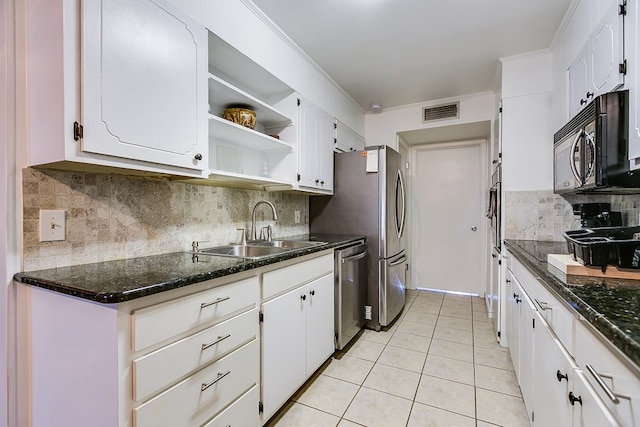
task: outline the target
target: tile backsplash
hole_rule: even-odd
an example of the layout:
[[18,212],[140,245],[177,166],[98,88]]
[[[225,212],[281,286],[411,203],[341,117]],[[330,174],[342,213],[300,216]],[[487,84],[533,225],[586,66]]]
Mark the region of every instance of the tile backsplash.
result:
[[[269,206],[259,206],[257,213],[257,228],[271,224],[275,238],[308,233],[308,196],[294,194],[196,185],[178,181],[100,174],[26,168],[23,172],[24,228],[24,271],[73,265],[190,250],[192,240],[207,241],[206,245],[213,246],[239,241],[240,233],[237,228],[250,229],[252,208],[259,200],[268,200],[276,206],[279,220],[274,222]],[[39,213],[41,209],[65,209],[66,223],[66,240],[57,242],[39,242]],[[299,225],[294,223],[294,210],[300,210],[301,218]]]
[[514,239],[549,241],[564,241],[562,235],[564,231],[580,227],[573,213],[571,205],[576,203],[597,202],[611,203],[611,211],[621,211],[623,225],[630,226],[639,225],[640,205],[640,195],[607,195],[603,194],[591,195],[574,195],[562,197],[553,193],[551,189],[537,191],[509,191],[505,193],[505,239]]

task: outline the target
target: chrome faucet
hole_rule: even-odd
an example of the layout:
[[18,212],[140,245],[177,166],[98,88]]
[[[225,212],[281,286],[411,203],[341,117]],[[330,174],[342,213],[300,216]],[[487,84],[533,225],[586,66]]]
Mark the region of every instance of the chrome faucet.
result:
[[273,219],[278,221],[278,217],[275,206],[270,202],[268,201],[263,200],[258,202],[257,202],[253,209],[252,214],[252,222],[250,235],[253,240],[257,240],[256,219],[256,210],[258,206],[262,204],[266,204],[270,206],[273,214]]

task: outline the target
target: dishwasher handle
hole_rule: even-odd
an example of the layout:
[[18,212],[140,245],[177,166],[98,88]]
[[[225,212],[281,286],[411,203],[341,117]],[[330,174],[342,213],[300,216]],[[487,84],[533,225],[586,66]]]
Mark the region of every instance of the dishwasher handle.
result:
[[361,259],[365,257],[367,253],[368,252],[364,251],[356,254],[341,258],[341,262],[343,263],[352,262]]

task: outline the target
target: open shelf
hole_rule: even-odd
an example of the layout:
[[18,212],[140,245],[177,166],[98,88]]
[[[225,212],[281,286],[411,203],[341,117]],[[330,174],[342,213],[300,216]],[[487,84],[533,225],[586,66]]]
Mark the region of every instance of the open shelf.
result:
[[251,188],[273,191],[281,191],[293,189],[293,183],[271,178],[266,178],[241,174],[231,172],[216,170],[210,170],[209,180],[214,183],[220,185],[232,187]]
[[256,112],[256,121],[264,127],[271,129],[289,127],[294,121],[271,106],[238,88],[221,78],[209,73],[209,99],[212,105],[212,111],[222,113],[225,109],[240,105],[250,109]]
[[274,138],[262,133],[210,114],[209,119],[209,136],[211,141],[222,140],[254,150],[263,152],[274,151],[286,151],[291,152],[295,149],[291,144]]

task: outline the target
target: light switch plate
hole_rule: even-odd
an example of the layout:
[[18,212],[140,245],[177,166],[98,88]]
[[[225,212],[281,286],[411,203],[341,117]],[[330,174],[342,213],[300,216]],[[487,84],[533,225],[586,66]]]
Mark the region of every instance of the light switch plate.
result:
[[65,210],[40,210],[39,221],[39,231],[40,241],[58,241],[65,240],[66,227],[65,226]]
[[300,213],[300,211],[299,210],[295,210],[294,213],[294,222],[295,224],[299,224],[301,220]]

